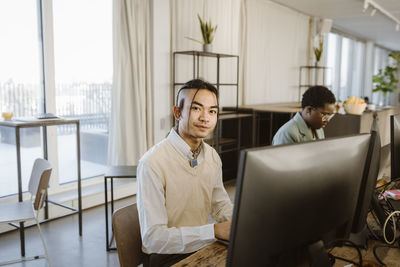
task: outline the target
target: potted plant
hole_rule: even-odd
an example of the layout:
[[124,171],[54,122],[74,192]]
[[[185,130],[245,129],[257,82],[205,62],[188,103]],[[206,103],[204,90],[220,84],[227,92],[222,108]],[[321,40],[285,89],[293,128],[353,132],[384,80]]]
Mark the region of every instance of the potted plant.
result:
[[203,44],[203,51],[206,52],[211,52],[212,45],[211,45],[213,41],[215,33],[217,29],[217,25],[214,27],[213,27],[210,19],[209,22],[204,22],[198,14],[198,18],[200,25],[201,32],[202,34],[203,42],[200,41],[190,37],[186,37],[186,38],[200,43]]
[[384,69],[380,69],[376,75],[373,75],[372,80],[375,87],[372,92],[382,92],[382,98],[385,99],[388,92],[392,93],[397,89],[397,85],[399,81],[397,76],[398,72],[398,69],[400,61],[400,54],[393,52],[389,54],[389,63]]
[[323,37],[319,35],[316,35],[314,41],[314,48],[313,48],[316,61],[315,64],[315,66],[318,66],[318,64],[321,58],[323,50],[323,45],[324,45],[323,41]]

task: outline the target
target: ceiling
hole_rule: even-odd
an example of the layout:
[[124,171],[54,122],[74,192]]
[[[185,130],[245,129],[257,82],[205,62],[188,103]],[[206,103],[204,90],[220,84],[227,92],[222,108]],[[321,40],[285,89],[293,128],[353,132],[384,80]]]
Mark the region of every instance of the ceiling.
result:
[[[396,31],[396,22],[377,10],[374,16],[370,16],[373,9],[370,5],[366,12],[363,12],[364,0],[271,0],[310,16],[314,16],[331,19],[333,20],[333,27],[341,31],[363,39],[370,40],[381,46],[391,50],[400,51],[400,31]],[[379,5],[400,21],[400,0],[373,0]]]

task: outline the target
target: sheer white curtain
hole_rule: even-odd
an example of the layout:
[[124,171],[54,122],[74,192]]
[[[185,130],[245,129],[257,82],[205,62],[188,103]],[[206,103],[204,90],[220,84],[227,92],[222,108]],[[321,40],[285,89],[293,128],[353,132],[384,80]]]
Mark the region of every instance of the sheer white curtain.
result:
[[109,145],[109,164],[116,165],[136,165],[140,158],[153,143],[152,120],[152,101],[150,67],[150,9],[148,0],[113,0],[113,48],[114,64],[113,87],[112,108]]
[[367,46],[365,42],[354,40],[335,33],[330,33],[326,39],[327,41],[327,49],[325,53],[327,57],[327,65],[331,69],[327,72],[326,83],[331,86],[331,88],[335,95],[337,100],[344,101],[350,96],[364,97],[370,94],[367,88],[371,85],[367,84],[365,75],[369,72],[366,65],[367,59]]
[[[212,44],[212,52],[227,54],[239,55],[240,6],[241,0],[172,0],[171,10],[172,30],[172,51],[195,50],[202,50],[202,44],[190,40],[184,37],[190,37],[202,41],[201,33],[199,23],[197,16],[199,14],[203,20],[210,21],[218,27],[216,31],[214,40]],[[176,68],[175,73],[177,82],[185,82],[193,78],[193,58],[189,56],[178,56],[176,63]],[[215,84],[217,74],[215,58],[200,58],[199,77],[203,78]],[[220,74],[220,82],[225,83],[229,83],[236,82],[236,60],[223,58],[225,59],[221,59]],[[221,106],[236,104],[236,90],[232,87],[220,87],[220,102]]]
[[[378,47],[374,47],[374,68],[373,73],[374,75],[378,74],[378,73],[380,69],[384,70],[388,63],[388,58],[390,51],[386,49]],[[377,104],[384,105],[388,105],[391,97],[391,93],[388,93],[386,99],[383,99],[383,96],[381,92],[374,92],[376,93],[372,93],[372,103]],[[375,86],[372,87],[375,88]]]
[[244,0],[242,16],[243,25],[242,30],[242,43],[243,73],[242,83],[244,90],[244,104],[258,104],[276,102],[289,102],[298,100],[298,88],[299,66],[307,64],[309,27],[309,17],[268,0]]

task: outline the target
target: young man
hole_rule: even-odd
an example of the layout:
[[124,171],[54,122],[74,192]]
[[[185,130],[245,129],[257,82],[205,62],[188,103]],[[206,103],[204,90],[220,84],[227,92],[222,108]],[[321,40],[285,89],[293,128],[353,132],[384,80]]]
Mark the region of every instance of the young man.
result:
[[[178,92],[176,104],[173,109],[176,125],[165,139],[150,149],[141,159],[139,163],[137,177],[137,200],[143,249],[146,254],[151,254],[146,265],[157,266],[168,266],[216,240],[216,238],[228,240],[229,236],[233,206],[224,188],[222,180],[222,166],[220,158],[216,151],[202,140],[212,132],[216,125],[218,117],[218,91],[214,86],[197,78],[186,83]],[[214,225],[208,222],[209,214],[218,222]]]
[[321,86],[315,86],[310,88],[303,94],[302,103],[302,113],[298,112],[291,120],[286,123],[278,130],[273,139],[272,145],[277,145],[294,143],[315,140],[325,138],[323,129],[322,128],[326,126],[334,114],[336,100],[332,92],[328,88]]

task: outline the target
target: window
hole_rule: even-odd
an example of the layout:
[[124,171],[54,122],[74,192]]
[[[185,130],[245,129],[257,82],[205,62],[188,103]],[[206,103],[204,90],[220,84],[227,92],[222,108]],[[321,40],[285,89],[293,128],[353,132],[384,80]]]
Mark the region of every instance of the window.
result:
[[363,89],[364,87],[363,81],[364,73],[366,47],[365,43],[358,41],[333,33],[329,33],[325,40],[327,43],[327,48],[325,51],[326,65],[331,68],[331,71],[327,71],[326,79],[325,83],[331,86],[331,90],[333,91],[337,99],[342,101],[346,100],[348,96],[355,96],[362,97],[364,93]]
[[[81,121],[81,137],[82,177],[92,177],[104,173],[104,168],[107,163],[108,127],[111,109],[112,69],[112,6],[110,0],[53,0],[54,17],[54,39],[56,106],[57,114],[67,117],[78,117]],[[75,136],[73,126],[58,126],[58,141],[59,175],[60,183],[68,182],[76,179]],[[96,7],[96,12],[92,12],[94,3]]]
[[[387,66],[388,62],[388,58],[390,51],[379,47],[375,47],[374,50],[374,59],[373,74],[375,75],[378,73],[379,69],[383,69]],[[372,103],[377,104],[384,105],[388,105],[391,97],[391,93],[388,93],[386,99],[383,99],[381,92],[377,93],[373,93],[372,96]]]
[[[108,125],[111,109],[112,65],[112,0],[55,0],[51,1],[11,0],[1,0],[0,5],[0,76],[0,103],[1,111],[14,111],[14,117],[31,116],[47,111],[61,116],[79,118],[81,122],[81,162],[82,178],[89,178],[102,174],[106,165],[108,138]],[[64,125],[48,130],[56,133],[48,135],[49,147],[53,147],[55,153],[50,153],[50,160],[58,172],[53,171],[51,187],[53,191],[60,190],[61,184],[76,181],[76,153],[75,126]],[[17,177],[14,133],[5,127],[0,127],[0,172],[4,175],[0,176],[0,197],[17,193]],[[40,128],[28,128],[21,131],[21,145],[23,190],[27,190],[27,183],[34,159],[42,156]]]

